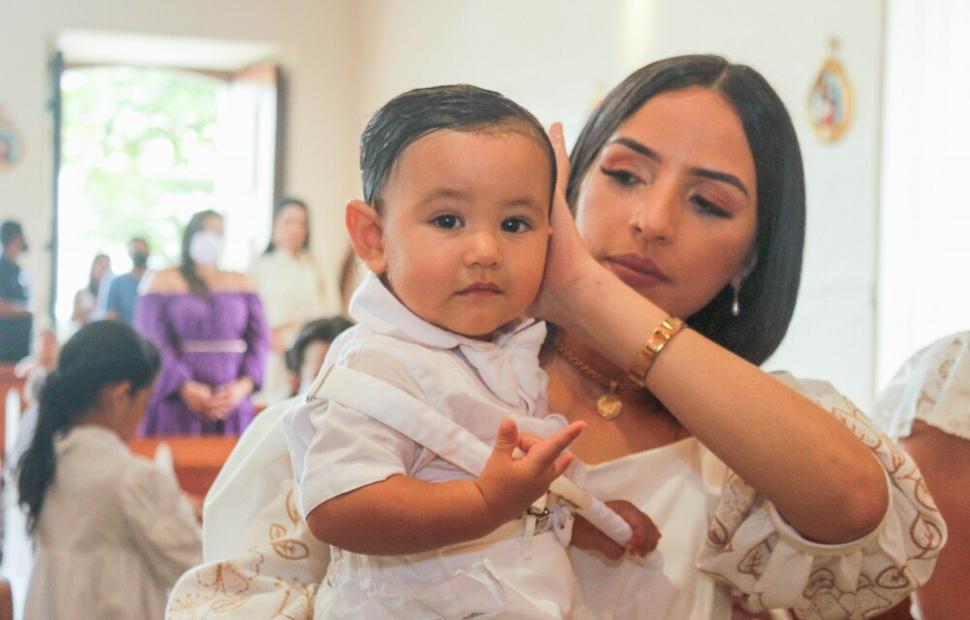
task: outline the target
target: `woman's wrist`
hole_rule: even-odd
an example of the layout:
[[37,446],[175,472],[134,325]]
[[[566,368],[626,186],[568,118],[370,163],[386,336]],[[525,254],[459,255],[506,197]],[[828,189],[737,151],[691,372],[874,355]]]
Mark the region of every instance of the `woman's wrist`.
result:
[[627,285],[601,265],[595,263],[595,269],[588,269],[584,275],[575,281],[558,301],[556,317],[549,319],[593,348],[622,369],[629,369],[643,346],[645,340],[660,323],[668,317],[667,313]]

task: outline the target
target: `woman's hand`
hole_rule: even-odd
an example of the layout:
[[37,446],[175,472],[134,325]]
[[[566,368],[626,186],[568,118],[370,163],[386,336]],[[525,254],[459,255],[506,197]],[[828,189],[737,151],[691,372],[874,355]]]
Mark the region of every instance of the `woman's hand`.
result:
[[211,420],[215,419],[211,413],[213,396],[211,388],[207,385],[196,381],[186,381],[179,389],[179,395],[188,408],[194,413],[205,420]]
[[603,270],[592,257],[577,230],[566,199],[566,189],[568,182],[570,166],[561,124],[557,122],[550,127],[549,136],[555,150],[557,170],[557,179],[550,221],[552,231],[541,289],[530,311],[531,315],[561,324],[569,310],[572,296],[581,293],[576,287],[585,283],[589,276]]
[[214,392],[212,403],[212,414],[218,419],[224,419],[233,410],[238,406],[240,402],[252,393],[254,389],[254,385],[251,379],[247,377],[246,376],[221,386]]
[[[575,457],[571,454],[561,454],[585,428],[585,422],[574,422],[548,439],[519,435],[515,421],[506,418],[501,423],[493,450],[482,472],[475,481],[496,524],[500,524],[518,517],[537,499],[545,493],[554,479],[562,474]],[[514,453],[517,448],[526,454],[520,458],[515,458]]]

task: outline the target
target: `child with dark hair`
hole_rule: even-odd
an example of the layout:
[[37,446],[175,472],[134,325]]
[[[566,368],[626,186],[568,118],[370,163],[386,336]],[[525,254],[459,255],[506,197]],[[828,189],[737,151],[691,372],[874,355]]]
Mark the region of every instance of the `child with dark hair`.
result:
[[183,497],[171,473],[131,454],[126,445],[141,422],[159,367],[159,356],[154,347],[126,324],[116,321],[97,321],[81,328],[63,347],[56,368],[48,376],[41,391],[37,429],[19,464],[18,479],[19,500],[27,515],[28,530],[34,540],[36,555],[27,598],[26,617],[56,620],[60,618],[163,618],[167,593],[180,574],[201,559],[200,531],[191,504]]
[[330,347],[339,334],[353,326],[352,322],[341,316],[318,319],[303,325],[290,348],[286,351],[285,360],[290,382],[291,397],[307,390],[319,371]]
[[525,317],[542,280],[550,229],[548,217],[557,177],[554,151],[543,129],[530,113],[499,94],[466,85],[411,90],[387,103],[370,121],[362,136],[361,165],[365,201],[349,202],[345,219],[355,250],[371,271],[351,300],[350,314],[358,324],[334,344],[325,367],[307,394],[306,403],[287,414],[286,429],[303,514],[313,535],[333,546],[332,564],[316,598],[314,618],[460,617],[565,618],[571,611],[574,580],[564,547],[571,539],[572,507],[595,525],[630,552],[643,556],[656,545],[658,534],[649,518],[626,501],[604,504],[561,476],[574,460],[565,450],[585,426],[547,413],[546,376],[537,363],[546,325]]

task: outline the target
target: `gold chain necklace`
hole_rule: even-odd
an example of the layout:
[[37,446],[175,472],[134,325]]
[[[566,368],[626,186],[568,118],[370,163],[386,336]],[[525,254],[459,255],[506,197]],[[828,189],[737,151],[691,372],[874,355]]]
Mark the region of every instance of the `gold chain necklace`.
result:
[[593,368],[562,343],[558,337],[553,342],[555,350],[568,362],[578,370],[598,384],[607,388],[607,392],[597,398],[595,404],[597,414],[605,420],[613,420],[619,416],[622,411],[623,405],[620,395],[621,392],[639,390],[643,388],[632,381],[613,379]]

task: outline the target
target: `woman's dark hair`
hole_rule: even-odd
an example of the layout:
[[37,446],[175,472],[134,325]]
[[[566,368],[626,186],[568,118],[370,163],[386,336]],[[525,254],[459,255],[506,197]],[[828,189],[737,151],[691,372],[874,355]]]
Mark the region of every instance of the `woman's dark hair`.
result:
[[188,285],[191,292],[200,297],[206,297],[210,294],[208,288],[195,269],[195,264],[190,255],[191,242],[194,235],[202,229],[206,220],[213,218],[223,219],[221,214],[213,210],[207,209],[192,215],[183,233],[181,245],[180,264],[178,268]]
[[99,290],[100,279],[96,278],[94,273],[97,263],[101,260],[108,259],[108,256],[102,253],[98,253],[93,259],[89,273],[89,280],[87,288],[90,293],[96,297],[97,297]]
[[[283,196],[277,202],[274,208],[272,225],[274,229],[278,218],[284,209],[291,206],[297,207],[303,210],[309,225],[309,210],[305,202],[299,199],[288,196]],[[271,234],[271,238],[263,254],[272,253],[277,248]],[[308,226],[306,235],[302,245],[302,249],[307,249],[310,244],[310,232]]]
[[335,316],[330,318],[317,319],[304,325],[301,329],[290,348],[286,351],[285,358],[286,366],[289,372],[299,373],[304,362],[307,347],[312,343],[318,341],[332,343],[340,333],[353,326],[353,322],[341,316]]
[[550,200],[556,180],[555,154],[545,131],[536,118],[524,108],[496,92],[469,85],[460,84],[417,89],[405,92],[388,102],[373,115],[362,133],[360,151],[360,162],[364,200],[380,213],[381,199],[388,176],[405,148],[412,143],[434,131],[447,130],[477,133],[516,131],[534,138],[548,155],[551,177]]
[[583,128],[571,156],[572,167],[566,195],[574,210],[581,184],[605,144],[623,122],[652,98],[660,94],[692,87],[708,88],[720,94],[732,107],[742,123],[755,164],[757,190],[757,233],[754,251],[755,264],[740,290],[741,315],[735,318],[731,313],[733,290],[729,284],[705,307],[688,319],[691,327],[751,362],[759,365],[773,353],[785,335],[793,313],[799,288],[805,229],[805,188],[801,154],[792,122],[782,101],[764,78],[752,68],[730,63],[723,58],[711,55],[692,55],[669,58],[647,65],[630,75],[606,96]]
[[155,347],[136,333],[130,326],[120,321],[104,320],[91,323],[81,328],[62,348],[57,366],[47,377],[41,390],[36,430],[30,445],[19,462],[18,481],[19,503],[27,513],[28,532],[32,533],[36,527],[46,493],[55,476],[56,462],[53,443],[56,435],[68,430],[97,404],[105,387],[129,381],[131,393],[151,384],[159,369],[160,360]]

